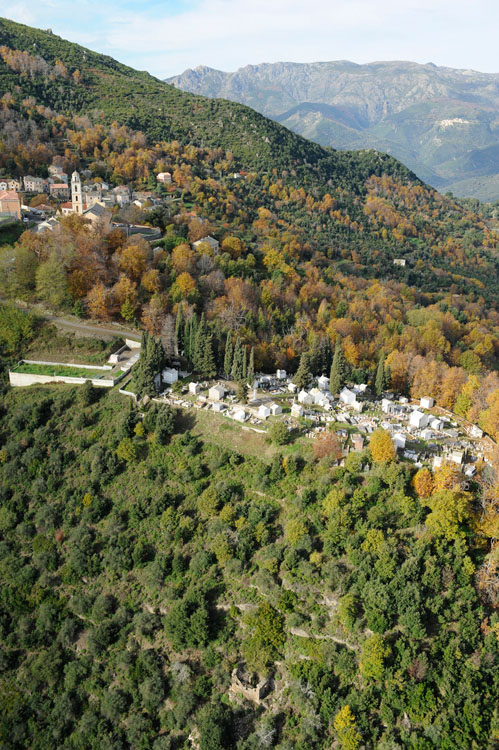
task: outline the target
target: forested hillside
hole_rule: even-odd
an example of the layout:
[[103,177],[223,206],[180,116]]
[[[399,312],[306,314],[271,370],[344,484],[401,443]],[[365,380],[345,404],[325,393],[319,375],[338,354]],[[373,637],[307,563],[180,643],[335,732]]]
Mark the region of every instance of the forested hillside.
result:
[[[396,161],[373,152],[340,155],[307,142],[242,106],[194,97],[46,33],[4,21],[0,23],[0,166],[4,175],[46,174],[54,159],[67,174],[78,168],[87,187],[105,181],[143,191],[159,205],[115,207],[110,229],[69,214],[45,232],[0,233],[0,309],[0,750],[259,750],[263,748],[337,750],[493,750],[499,739],[498,694],[499,619],[497,613],[499,460],[492,449],[499,438],[499,337],[497,240],[482,216],[423,185]],[[329,370],[335,349],[342,383],[368,383],[377,392],[387,388],[409,397],[434,396],[438,405],[482,427],[490,450],[470,481],[448,464],[432,471],[399,460],[387,432],[389,448],[350,451],[341,467],[333,450],[320,450],[305,436],[306,424],[261,432],[237,423],[237,451],[227,418],[144,399],[139,404],[117,391],[61,385],[8,388],[6,370],[22,357],[70,362],[102,363],[111,349],[98,342],[64,336],[20,306],[35,304],[61,315],[145,329],[142,353],[127,384],[141,396],[155,394],[155,374],[176,359],[198,380],[231,374],[246,395],[245,373],[283,368],[306,381]],[[160,227],[163,237],[153,245],[126,231],[138,221]],[[260,681],[265,689],[259,703],[244,698]],[[24,197],[32,203],[61,202],[44,195]],[[172,183],[158,184],[157,174],[169,171]],[[208,234],[217,237],[219,248],[202,241]]]
[[[358,748],[493,749],[497,740],[499,622],[486,592],[493,590],[493,570],[482,565],[489,530],[477,503],[478,484],[465,493],[447,472],[411,482],[413,470],[398,461],[375,463],[368,452],[350,455],[344,468],[334,468],[327,457],[318,461],[287,446],[274,448],[270,460],[261,458],[267,447],[242,456],[194,436],[164,406],[150,407],[143,416],[119,396],[63,386],[2,393],[0,469],[1,485],[0,743],[9,750],[170,749],[187,748],[199,740],[201,750],[280,748]],[[233,669],[239,665],[270,682],[266,699],[258,706],[230,691]]]
[[[236,157],[221,149],[201,149],[175,141],[150,144],[142,133],[123,127],[92,122],[91,117],[60,115],[28,98],[12,96],[4,101],[5,142],[0,164],[20,172],[45,170],[57,153],[66,171],[89,166],[94,179],[100,179],[156,189],[155,174],[168,168],[174,181],[162,207],[131,214],[166,230],[154,251],[146,241],[126,236],[122,223],[106,235],[75,216],[64,217],[53,231],[39,236],[27,230],[14,245],[5,243],[0,253],[0,281],[3,297],[43,302],[53,308],[100,320],[116,319],[143,325],[152,335],[163,334],[170,342],[175,320],[204,316],[220,371],[227,339],[239,336],[247,352],[254,347],[256,369],[270,371],[280,366],[294,373],[302,354],[317,350],[329,351],[340,336],[350,373],[359,383],[373,378],[380,351],[388,358],[392,388],[418,395],[422,387],[444,407],[453,409],[459,402],[463,415],[481,421],[489,434],[499,435],[496,404],[498,345],[496,240],[482,220],[470,211],[420,184],[371,175],[364,180],[361,193],[349,188],[349,172],[343,173],[341,186],[332,182],[307,189],[298,186],[291,171],[245,171],[235,180]],[[219,254],[203,243],[194,250],[192,243],[212,232],[222,243]],[[116,221],[131,219],[129,211],[118,211]],[[407,262],[403,268],[392,261],[401,258]],[[330,365],[317,359],[316,369]]]
[[339,178],[348,171],[352,187],[359,187],[364,176],[371,171],[379,175],[383,171],[406,178],[411,174],[403,165],[388,157],[367,157],[353,152],[337,154],[305,139],[245,106],[222,100],[213,100],[182,92],[144,72],[138,72],[106,56],[92,52],[49,33],[0,19],[0,45],[7,48],[0,60],[0,94],[11,94],[19,87],[19,92],[62,114],[90,114],[97,110],[108,123],[115,121],[144,132],[151,140],[177,140],[199,146],[220,147],[231,151],[248,166],[268,169],[273,167],[296,168],[300,182]]

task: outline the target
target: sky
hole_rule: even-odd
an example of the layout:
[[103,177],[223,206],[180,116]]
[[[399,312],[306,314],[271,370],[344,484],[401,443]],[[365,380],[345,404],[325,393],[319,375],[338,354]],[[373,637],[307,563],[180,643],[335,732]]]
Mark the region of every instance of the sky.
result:
[[18,0],[14,3],[0,0],[0,15],[42,29],[51,28],[55,34],[99,52],[111,55],[119,61],[163,79],[200,65],[231,71],[248,64],[282,61],[303,62],[346,60],[361,63],[384,60],[405,60],[494,73],[499,73],[499,55],[497,51],[497,31],[499,27],[499,0],[162,0]]

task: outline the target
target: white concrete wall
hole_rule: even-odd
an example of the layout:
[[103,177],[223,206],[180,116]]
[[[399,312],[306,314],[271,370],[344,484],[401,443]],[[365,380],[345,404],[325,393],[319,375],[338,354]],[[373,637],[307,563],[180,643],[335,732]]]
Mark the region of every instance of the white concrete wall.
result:
[[35,384],[45,384],[59,382],[76,385],[83,384],[89,379],[93,386],[111,388],[125,375],[124,374],[115,379],[98,379],[57,376],[42,375],[9,371],[9,381],[11,386],[18,386],[23,387]]
[[137,340],[126,338],[125,341],[126,346],[127,346],[131,349],[140,349],[141,347],[141,342]]

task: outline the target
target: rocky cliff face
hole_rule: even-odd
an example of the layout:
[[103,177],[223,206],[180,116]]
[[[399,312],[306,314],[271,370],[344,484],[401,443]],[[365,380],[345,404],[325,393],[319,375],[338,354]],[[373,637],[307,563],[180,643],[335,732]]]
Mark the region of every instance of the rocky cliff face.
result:
[[421,177],[440,189],[454,189],[457,194],[476,195],[484,199],[498,199],[497,187],[499,168],[499,75],[405,62],[384,62],[359,65],[345,61],[303,64],[287,63],[249,65],[233,73],[226,73],[202,66],[167,80],[183,90],[245,103],[301,134],[322,144],[342,148],[359,148],[374,147],[392,154],[403,161]]

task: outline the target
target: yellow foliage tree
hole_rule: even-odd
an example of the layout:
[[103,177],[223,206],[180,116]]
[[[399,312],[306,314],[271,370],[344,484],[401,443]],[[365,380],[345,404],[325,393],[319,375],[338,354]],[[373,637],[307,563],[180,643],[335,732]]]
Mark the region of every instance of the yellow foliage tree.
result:
[[141,284],[145,290],[153,294],[159,292],[161,287],[160,276],[158,269],[150,269],[142,275]]
[[361,654],[359,665],[362,676],[367,679],[377,680],[381,679],[384,669],[384,658],[390,654],[390,649],[384,642],[382,635],[378,633],[374,633],[367,637],[362,645]]
[[494,440],[499,441],[499,389],[489,395],[487,400],[489,407],[480,415],[480,425]]
[[463,534],[462,525],[471,520],[471,514],[470,497],[468,493],[455,491],[446,489],[437,492],[429,498],[425,499],[424,505],[428,506],[431,510],[425,521],[427,528],[433,533],[438,536],[442,536],[449,540],[462,538]]
[[336,714],[333,723],[338,741],[342,750],[356,750],[360,747],[361,739],[361,734],[356,730],[355,718],[348,704],[347,704]]
[[113,286],[113,295],[121,307],[127,300],[135,307],[137,300],[137,295],[136,284],[123,274],[122,274],[118,282]]
[[172,265],[177,273],[188,272],[192,271],[194,269],[196,258],[196,253],[188,244],[184,243],[175,247],[172,252]]
[[196,283],[193,277],[189,273],[185,272],[179,275],[175,283],[181,294],[183,298],[186,298],[196,290]]
[[345,494],[343,490],[335,487],[327,495],[322,502],[322,515],[328,519],[341,505],[345,498]]
[[393,441],[389,433],[385,430],[380,428],[374,431],[371,436],[369,446],[372,458],[377,463],[386,463],[394,459],[396,453]]
[[437,492],[444,489],[451,489],[455,487],[459,487],[459,474],[455,467],[451,463],[446,462],[436,469],[434,473],[434,487]]

